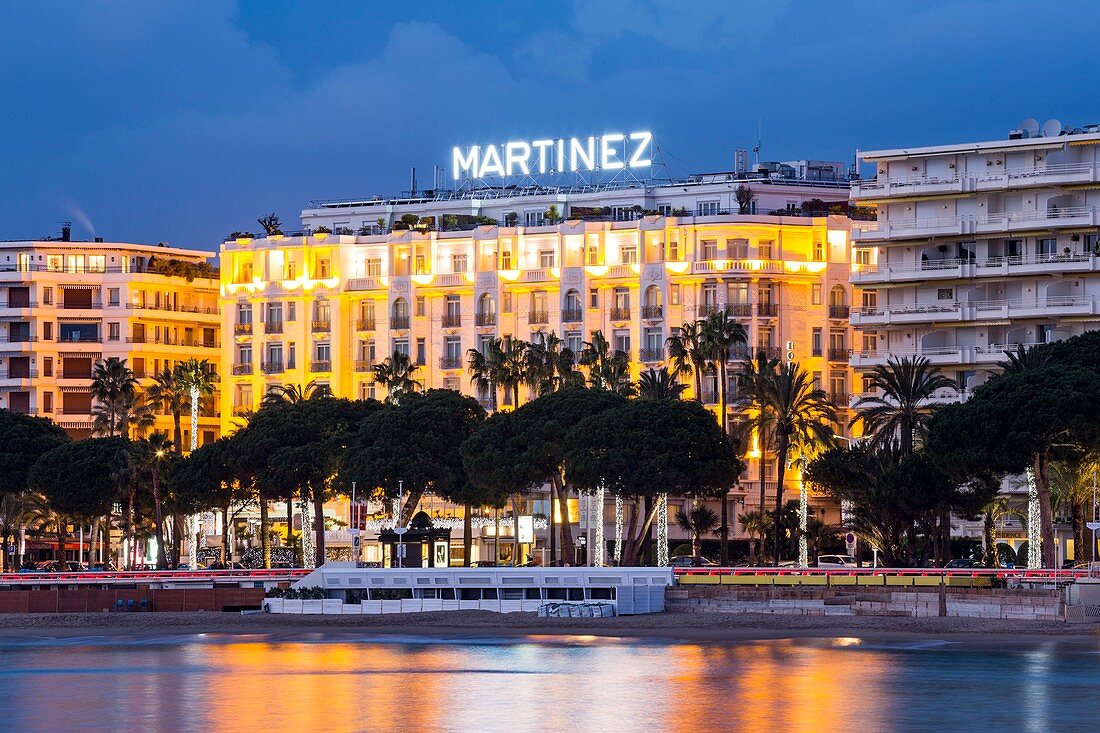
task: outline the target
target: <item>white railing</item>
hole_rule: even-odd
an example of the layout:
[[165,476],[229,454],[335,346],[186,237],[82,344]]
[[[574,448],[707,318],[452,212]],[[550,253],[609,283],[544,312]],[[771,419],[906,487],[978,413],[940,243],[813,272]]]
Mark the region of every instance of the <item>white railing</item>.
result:
[[1045,221],[1051,220],[1077,218],[1092,215],[1094,207],[1081,206],[1083,207],[1068,207],[1029,211],[999,212],[975,216],[974,221],[978,225],[1022,222]]
[[379,278],[369,277],[362,278],[354,278],[347,280],[346,289],[350,291],[357,291],[378,289],[382,287],[381,283]]
[[783,272],[785,267],[783,260],[726,259],[713,259],[693,263],[693,273],[703,273],[729,271],[775,272]]
[[853,182],[859,194],[881,191],[891,188],[908,188],[924,186],[955,185],[964,180],[975,182],[1000,181],[1006,178],[1013,179],[1046,178],[1060,176],[1095,175],[1097,171],[1096,164],[1089,162],[1054,164],[1041,167],[1034,166],[1000,169],[989,169],[969,175],[950,174],[889,177],[883,176]]

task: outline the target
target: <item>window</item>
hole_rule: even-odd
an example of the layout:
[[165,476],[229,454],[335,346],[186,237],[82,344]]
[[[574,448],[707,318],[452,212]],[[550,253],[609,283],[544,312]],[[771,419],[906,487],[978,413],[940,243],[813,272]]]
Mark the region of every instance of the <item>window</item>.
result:
[[670,305],[681,305],[681,284],[671,284],[669,290],[669,301]]
[[717,283],[713,282],[707,282],[702,285],[701,290],[701,301],[706,311],[709,312],[717,307],[718,303],[717,292]]
[[120,341],[120,324],[117,322],[110,322],[108,325],[108,332],[107,337],[108,341]]
[[871,249],[856,249],[854,252],[855,264],[862,266],[871,266]]
[[43,399],[43,411],[46,413],[53,413],[53,393],[49,391],[45,391],[42,395]]
[[393,342],[393,352],[402,354],[406,356],[410,355],[409,340],[407,339],[395,339]]
[[369,365],[375,364],[376,354],[375,342],[372,340],[359,341],[358,360]]
[[281,326],[283,319],[283,309],[281,303],[268,303],[267,308],[267,315],[266,320],[268,327],[270,331],[272,326]]
[[577,331],[568,331],[564,333],[564,341],[567,348],[573,352],[575,358],[578,356],[583,348],[583,341],[581,332]]
[[317,275],[318,279],[326,279],[330,277],[330,261],[327,257],[318,259],[318,271]]
[[1040,324],[1037,326],[1038,342],[1043,344],[1050,343],[1055,340],[1055,326],[1052,324]]
[[732,282],[727,284],[727,303],[731,305],[736,305],[740,306],[749,304],[749,282]]
[[670,261],[680,261],[680,251],[678,239],[671,239],[668,244],[668,248],[667,259]]
[[86,271],[86,259],[84,254],[70,254],[66,256],[66,270],[71,273],[81,273]]
[[816,261],[821,261],[825,260],[824,246],[823,242],[819,240],[815,240],[813,244],[813,259]]
[[727,254],[730,259],[740,260],[747,259],[749,255],[748,250],[748,240],[744,239],[726,239]]
[[253,405],[252,392],[252,386],[247,384],[237,384],[235,391],[235,399],[234,403],[237,408],[251,409]]
[[718,256],[717,240],[704,240],[701,242],[702,258],[704,260],[716,260]]
[[847,395],[847,388],[846,375],[842,372],[833,372],[830,376],[830,393],[835,397],[845,398]]
[[89,255],[87,259],[87,268],[89,272],[95,272],[102,273],[106,271],[106,255]]
[[598,240],[593,238],[588,241],[586,248],[586,264],[592,266],[599,265],[599,253]]
[[590,294],[589,307],[593,309],[599,308],[599,293],[598,288],[590,288]]
[[53,339],[53,323],[49,321],[45,321],[42,325],[43,325],[43,336],[44,340],[48,341]]
[[840,285],[831,287],[829,305],[833,307],[839,307],[847,305],[847,296],[844,287]]
[[501,311],[504,313],[513,313],[513,294],[510,292],[506,292],[502,294],[502,302]]
[[630,292],[628,288],[622,287],[618,287],[614,289],[614,308],[621,310],[629,311],[630,307]]
[[547,302],[547,295],[546,291],[533,291],[531,295],[531,312],[546,313],[548,309]]
[[631,353],[631,338],[629,330],[620,330],[613,333],[613,347],[615,351],[623,352],[628,355]]
[[812,284],[811,301],[812,305],[822,305],[822,285],[819,283]]
[[869,289],[862,291],[861,296],[862,307],[866,309],[871,308],[877,308],[877,290]]
[[63,255],[58,254],[54,255],[47,255],[47,270],[51,272],[59,272],[64,270],[64,260]]
[[456,319],[460,317],[461,309],[461,305],[460,296],[456,295],[447,295],[445,298],[445,311],[447,316]]
[[421,275],[427,273],[426,256],[422,253],[417,253],[414,257],[414,270],[413,274]]
[[864,332],[862,335],[862,351],[870,353],[874,353],[878,351],[878,335],[875,333],[870,333]]
[[288,353],[287,368],[293,370],[296,366],[296,346],[294,343],[290,343],[288,349]]
[[375,302],[372,300],[365,300],[360,303],[359,314],[360,319],[368,323],[373,323],[375,319]]
[[638,264],[638,250],[636,245],[625,245],[620,248],[620,255],[621,263],[625,265]]
[[556,266],[556,254],[554,250],[550,249],[551,250],[539,250],[539,268],[552,268]]
[[1048,258],[1057,255],[1057,238],[1038,238],[1036,244],[1036,252],[1039,257],[1044,257]]
[[847,350],[846,343],[846,332],[837,330],[830,330],[830,357],[836,357]]
[[457,336],[447,336],[444,341],[444,357],[447,362],[448,368],[460,368],[462,363],[462,358],[463,354],[461,341],[461,337]]
[[120,306],[120,288],[108,288],[108,306]]
[[[50,287],[44,287],[42,291],[42,302],[47,305],[52,304],[53,300],[52,295],[54,290]],[[111,305],[116,305],[119,303],[116,302]],[[117,289],[115,289],[116,295],[117,299]],[[9,297],[10,295],[10,288],[9,290]]]
[[812,356],[819,357],[822,355],[822,344],[823,328],[812,328]]
[[378,258],[369,258],[365,260],[364,267],[364,275],[367,277],[377,277],[381,275],[381,260]]
[[319,362],[329,362],[331,358],[331,351],[330,344],[326,343],[318,343],[315,347],[315,360]]
[[569,317],[575,317],[579,316],[579,312],[583,309],[583,304],[578,291],[574,289],[570,289],[565,295],[564,304],[564,309],[567,313]]
[[296,321],[296,302],[291,301],[287,303],[287,321],[292,322]]
[[419,317],[425,316],[426,312],[426,296],[416,296],[415,301],[415,315]]
[[451,255],[451,273],[464,273],[468,271],[468,259],[466,253],[455,253]]
[[937,288],[937,300],[954,300],[954,293],[953,288]]
[[699,216],[708,216],[717,215],[719,211],[719,201],[706,201],[697,203],[697,211]]
[[237,364],[241,366],[250,366],[252,363],[252,347],[249,345],[243,345],[238,348],[237,360]]
[[53,357],[43,357],[43,377],[53,377],[53,369],[54,361]]
[[512,270],[512,255],[510,247],[502,247],[500,254],[500,269],[505,270]]
[[426,340],[423,336],[416,339],[416,363],[420,365],[426,364]]
[[769,240],[762,240],[758,242],[758,258],[768,260],[773,258],[773,241]]

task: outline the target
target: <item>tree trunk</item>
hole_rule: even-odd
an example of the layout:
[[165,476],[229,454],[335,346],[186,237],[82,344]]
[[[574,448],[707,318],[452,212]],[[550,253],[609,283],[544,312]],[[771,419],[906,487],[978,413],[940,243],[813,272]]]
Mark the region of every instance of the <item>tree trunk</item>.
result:
[[467,503],[464,507],[463,532],[463,546],[464,552],[463,567],[470,567],[471,563],[472,545],[472,509],[471,505]]
[[173,539],[171,547],[171,564],[173,568],[178,568],[182,552],[182,541],[184,536],[183,521],[183,517],[178,511],[173,514]]
[[949,507],[945,507],[942,511],[941,518],[941,541],[942,545],[941,552],[942,567],[952,560],[951,545],[951,511]]
[[547,564],[549,566],[557,566],[557,539],[556,535],[557,529],[555,518],[555,508],[557,497],[557,492],[552,480],[549,492],[548,533],[548,540],[549,558]]
[[775,509],[773,522],[774,530],[774,566],[778,567],[781,559],[781,548],[783,539],[782,514],[783,481],[785,476],[786,460],[789,443],[788,435],[780,433],[778,437],[777,448],[777,485]]
[[725,567],[729,566],[729,548],[728,544],[729,532],[729,518],[728,491],[724,490],[721,499],[721,516],[720,539],[720,559],[721,565]]
[[995,530],[995,525],[992,514],[988,511],[985,512],[983,527],[983,537],[986,548],[985,566],[995,568],[999,566],[999,560],[997,548],[997,542]]
[[229,545],[229,509],[228,504],[222,507],[222,542],[221,561],[224,565],[228,565],[232,560],[232,556]]
[[178,409],[173,409],[173,429],[174,431],[173,440],[175,447],[176,454],[182,454],[182,412]]
[[326,559],[325,536],[325,526],[323,506],[324,505],[323,488],[314,488],[312,491],[312,498],[314,510],[314,523],[316,540],[315,549],[315,559],[316,567],[319,567],[325,563]]
[[1048,461],[1046,456],[1042,454],[1035,454],[1034,459],[1034,473],[1040,508],[1041,547],[1043,568],[1052,568],[1056,567],[1056,550],[1053,523],[1052,503],[1048,479]]
[[164,547],[164,537],[163,518],[162,499],[160,489],[158,472],[154,466],[152,477],[152,485],[154,498],[155,518],[156,522],[155,535],[157,546],[157,557],[156,562],[158,570],[162,570],[167,569],[167,560]]
[[628,540],[624,547],[622,565],[627,566],[637,566],[638,557],[643,543],[651,528],[659,506],[658,502],[653,502],[652,510],[648,512],[643,524],[635,537],[634,531],[637,526],[638,514],[638,502],[634,501],[632,507],[630,526],[627,532]]
[[409,491],[405,504],[401,507],[400,516],[400,525],[407,526],[411,520],[413,512],[419,504],[424,492],[423,488],[417,488]]
[[759,483],[759,510],[762,524],[759,563],[764,564],[764,552],[766,533],[766,529],[764,523],[767,515],[766,490],[766,452],[762,435],[760,436]]
[[269,535],[269,508],[264,497],[260,495],[259,500],[261,547],[263,566],[266,570],[271,568],[271,545]]
[[293,493],[287,500],[287,512],[286,516],[287,524],[287,546],[291,549],[292,555],[292,564],[297,565],[298,553],[295,542],[293,540]]
[[569,515],[568,498],[570,492],[560,475],[554,475],[552,479],[552,485],[558,496],[558,504],[562,517],[560,524],[561,556],[561,566],[573,565],[575,561],[575,548]]

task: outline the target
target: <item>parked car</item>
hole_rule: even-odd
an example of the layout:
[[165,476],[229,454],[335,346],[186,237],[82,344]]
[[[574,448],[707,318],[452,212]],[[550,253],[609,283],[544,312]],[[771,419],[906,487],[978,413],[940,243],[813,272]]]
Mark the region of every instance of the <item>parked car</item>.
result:
[[693,555],[675,555],[670,558],[670,566],[675,567],[710,567],[717,566],[717,563],[701,557],[700,563],[696,563]]
[[957,558],[951,560],[944,565],[944,569],[965,569],[982,567],[974,560],[969,558]]
[[817,568],[854,568],[858,567],[858,562],[853,556],[847,555],[822,555],[817,558]]

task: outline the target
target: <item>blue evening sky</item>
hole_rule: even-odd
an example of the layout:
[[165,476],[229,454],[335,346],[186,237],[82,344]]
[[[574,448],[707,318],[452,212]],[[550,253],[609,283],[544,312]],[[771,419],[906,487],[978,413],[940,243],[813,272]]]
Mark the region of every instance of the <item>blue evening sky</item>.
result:
[[232,229],[257,229],[255,218],[274,209],[290,225],[309,199],[396,193],[408,187],[409,166],[416,165],[421,183],[430,182],[432,164],[448,166],[451,145],[652,128],[673,174],[730,168],[735,147],[751,148],[763,119],[763,160],[810,157],[851,161],[854,150],[999,138],[1024,117],[1057,118],[1070,125],[1100,121],[1100,80],[1096,60],[1100,2],[1063,0],[1055,6],[1011,0],[879,2],[584,0],[573,2],[290,2],[279,0],[228,2],[36,2],[0,4],[0,240],[56,233],[59,220],[72,219],[75,234],[212,249]]

